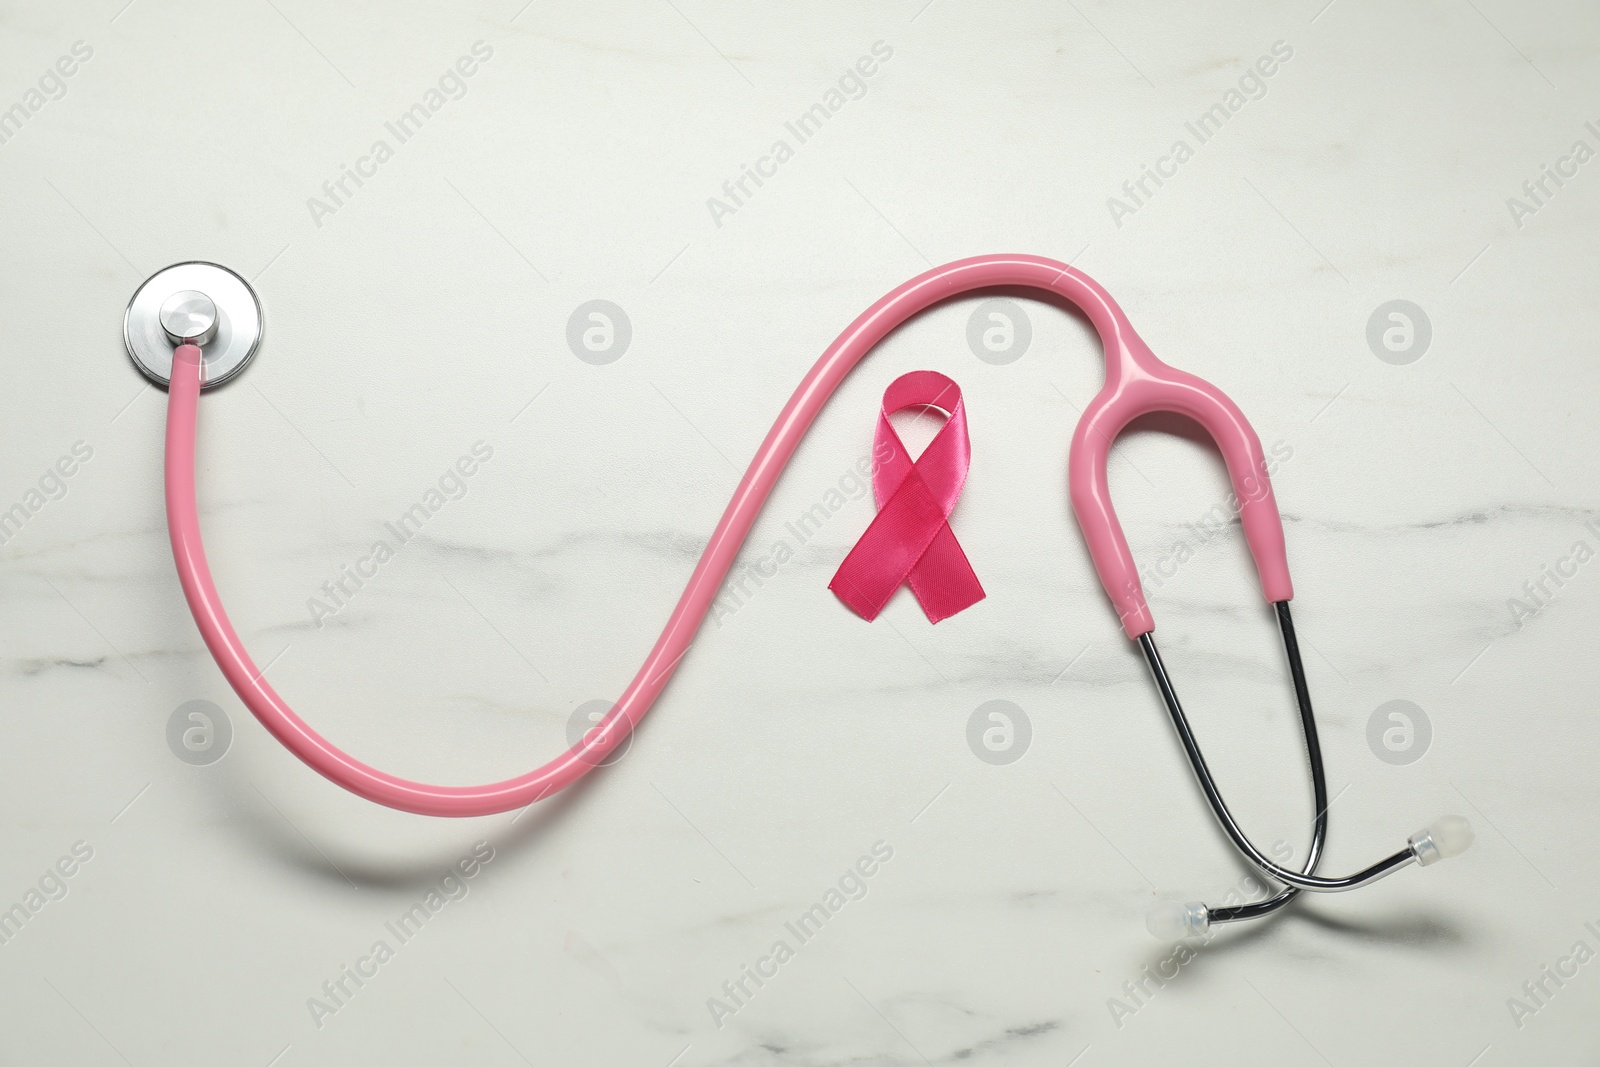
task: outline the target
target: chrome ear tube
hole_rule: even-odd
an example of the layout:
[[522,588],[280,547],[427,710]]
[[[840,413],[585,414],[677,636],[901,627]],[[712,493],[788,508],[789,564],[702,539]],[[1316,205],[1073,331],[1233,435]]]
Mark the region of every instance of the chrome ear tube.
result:
[[1464,852],[1475,840],[1471,824],[1461,816],[1447,814],[1409,838],[1406,847],[1352,875],[1338,878],[1318,878],[1315,873],[1326,840],[1328,797],[1322,751],[1288,601],[1274,603],[1294,688],[1310,772],[1314,807],[1312,833],[1304,866],[1298,873],[1274,864],[1246,837],[1223,800],[1181,706],[1150,633],[1144,633],[1137,639],[1191,767],[1214,815],[1237,852],[1264,874],[1285,884],[1267,900],[1232,906],[1209,906],[1199,902],[1158,904],[1147,916],[1147,927],[1152,935],[1163,940],[1205,936],[1213,925],[1263,917],[1287,904],[1302,891],[1340,892],[1365,886],[1413,863],[1425,866]]

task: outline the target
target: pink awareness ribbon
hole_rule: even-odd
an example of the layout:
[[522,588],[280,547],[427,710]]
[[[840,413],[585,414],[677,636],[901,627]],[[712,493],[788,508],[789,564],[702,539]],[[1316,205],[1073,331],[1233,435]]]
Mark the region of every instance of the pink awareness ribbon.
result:
[[[932,371],[913,371],[899,377],[886,389],[875,434],[873,488],[879,511],[838,569],[828,587],[852,610],[868,621],[875,619],[900,585],[908,583],[931,623],[936,623],[982,600],[986,595],[947,521],[963,487],[970,463],[970,443],[960,388],[945,375]],[[936,408],[949,414],[947,420],[920,456],[913,460],[890,423],[889,415],[911,407]]]

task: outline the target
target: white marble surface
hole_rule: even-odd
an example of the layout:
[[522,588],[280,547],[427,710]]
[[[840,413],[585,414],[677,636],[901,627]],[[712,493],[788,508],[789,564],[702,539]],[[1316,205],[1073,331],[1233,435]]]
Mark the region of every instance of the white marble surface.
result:
[[[0,1062],[20,1064],[1017,1063],[1580,1064],[1600,1056],[1600,962],[1562,963],[1579,940],[1600,951],[1594,632],[1600,621],[1600,563],[1564,564],[1578,541],[1600,548],[1593,473],[1599,160],[1519,219],[1506,202],[1599,121],[1595,10],[1578,2],[1117,4],[705,4],[345,4],[102,0],[0,7],[0,106],[41,104],[0,148],[1,508],[19,502],[78,441],[94,453],[0,550],[0,907],[20,903],[75,846],[92,853],[0,950]],[[872,626],[846,613],[824,586],[872,512],[857,498],[739,611],[707,627],[622,763],[527,815],[450,823],[391,812],[347,795],[294,761],[246,714],[204,652],[178,592],[159,502],[163,393],[144,386],[120,348],[120,311],[142,277],[175,260],[215,259],[257,280],[269,333],[255,365],[203,403],[201,495],[216,573],[240,630],[283,694],[338,743],[391,772],[459,784],[519,773],[561,749],[574,708],[618,694],[656,636],[741,470],[790,390],[831,338],[874,298],[927,265],[989,250],[1073,258],[1117,295],[1157,353],[1228,391],[1267,441],[1293,450],[1277,477],[1335,802],[1327,870],[1365,865],[1441,811],[1471,816],[1480,844],[1464,858],[1224,934],[1137,1001],[1123,987],[1169,956],[1142,928],[1152,900],[1220,898],[1247,874],[1208,819],[1140,663],[1097,586],[1064,497],[1065,445],[1102,371],[1086,324],[1054,306],[1028,302],[1031,347],[1009,366],[980,362],[965,341],[973,299],[938,308],[900,331],[850,379],[794,458],[747,550],[763,553],[866,452],[877,396],[898,372],[928,366],[955,376],[968,397],[975,458],[956,526],[990,597],[934,629],[904,592]],[[1303,842],[1310,805],[1280,652],[1233,525],[1149,590],[1169,664],[1242,820],[1263,841]],[[1114,457],[1117,502],[1140,561],[1159,562],[1226,493],[1216,453],[1158,425],[1126,437]],[[494,457],[332,622],[314,626],[306,603],[479,440]],[[893,852],[854,899],[719,1028],[708,1003],[878,841]],[[880,40],[893,55],[720,226],[706,205]],[[479,40],[493,55],[331,215],[306,205]],[[220,762],[191,767],[168,750],[167,720],[187,700],[215,701],[235,734]],[[626,309],[633,340],[615,363],[591,366],[567,348],[568,315],[599,297]],[[1010,766],[981,762],[965,741],[973,709],[1000,698],[1026,710],[1032,745]],[[1433,326],[1423,358],[1392,366],[1367,346],[1368,316],[1393,298],[1420,304]],[[1434,736],[1420,761],[1395,766],[1368,748],[1368,718],[1396,698],[1424,709]],[[494,858],[406,944],[386,928],[482,840]],[[1293,53],[1205,144],[1187,128],[1281,40]],[[382,939],[395,953],[319,1027],[307,1002]],[[1184,137],[1192,149],[1170,180],[1117,220],[1106,203]],[[26,95],[79,40],[93,50],[54,100]],[[1574,970],[1534,1014],[1509,1004],[1546,966]],[[1556,565],[1575,572],[1528,618],[1509,603]]]

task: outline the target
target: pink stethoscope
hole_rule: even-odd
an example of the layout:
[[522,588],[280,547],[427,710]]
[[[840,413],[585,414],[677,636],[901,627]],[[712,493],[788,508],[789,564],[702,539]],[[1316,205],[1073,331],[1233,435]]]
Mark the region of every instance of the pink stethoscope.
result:
[[[1241,905],[1165,904],[1150,912],[1150,932],[1167,939],[1208,935],[1211,926],[1271,914],[1302,891],[1335,892],[1364,886],[1410,864],[1428,865],[1466,850],[1474,838],[1470,825],[1460,816],[1445,816],[1410,837],[1405,848],[1352,875],[1332,878],[1315,874],[1326,836],[1328,796],[1314,717],[1289,608],[1293,594],[1280,518],[1259,439],[1236,405],[1212,384],[1161,362],[1136,333],[1122,310],[1100,284],[1068,264],[1031,255],[990,255],[964,259],[927,271],[893,290],[865,311],[829,346],[788,401],[742,478],[657,642],[613,709],[574,746],[540,768],[515,778],[480,786],[440,786],[405,780],[371,767],[336,747],[297,715],[262,676],[234,630],[214,585],[202,543],[195,488],[196,431],[200,391],[238,372],[254,351],[261,332],[260,306],[241,278],[213,264],[183,263],[156,274],[135,295],[124,326],[128,348],[143,371],[169,387],[165,464],[165,497],[171,544],[182,588],[201,635],[231,687],[271,734],[314,770],[353,793],[392,808],[432,816],[471,817],[523,808],[569,786],[601,764],[645,716],[683,658],[774,485],[810,425],[850,370],[892,330],[932,304],[984,287],[1021,287],[1061,296],[1086,313],[1102,340],[1106,359],[1105,385],[1083,412],[1071,441],[1068,478],[1071,503],[1098,575],[1129,638],[1138,643],[1208,804],[1229,840],[1246,861],[1283,887],[1266,899]],[[1152,412],[1172,412],[1196,421],[1212,436],[1225,461],[1264,595],[1276,613],[1292,677],[1313,784],[1313,831],[1304,866],[1298,871],[1271,861],[1240,829],[1218,791],[1155,647],[1151,615],[1130,550],[1112,505],[1106,467],[1112,442],[1133,419]]]

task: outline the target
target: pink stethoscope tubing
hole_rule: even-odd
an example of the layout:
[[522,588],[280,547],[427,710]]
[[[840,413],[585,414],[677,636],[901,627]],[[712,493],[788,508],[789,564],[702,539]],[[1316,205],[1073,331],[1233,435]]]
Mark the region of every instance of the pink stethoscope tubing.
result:
[[1105,384],[1082,415],[1072,440],[1069,462],[1069,495],[1097,572],[1130,639],[1154,629],[1129,547],[1111,504],[1106,464],[1112,442],[1134,417],[1165,410],[1192,418],[1211,434],[1224,458],[1239,502],[1243,528],[1268,602],[1292,598],[1282,527],[1259,440],[1238,408],[1214,386],[1161,362],[1136,334],[1123,311],[1100,285],[1070,265],[1030,255],[990,255],[959,260],[922,273],[878,300],[830,345],[788,401],[742,478],[657,642],[613,709],[578,744],[540,768],[515,778],[480,786],[442,786],[409,781],[368,766],[336,747],[299,717],[261,675],[228,619],[209,570],[199,525],[195,480],[196,432],[203,367],[200,348],[183,344],[174,354],[169,391],[165,464],[165,494],[170,538],[182,588],[203,639],[234,691],[274,737],[317,772],[354,793],[392,808],[431,816],[472,817],[524,807],[574,783],[603,761],[648,712],[687,650],[775,483],[816,416],[854,365],[899,324],[939,301],[973,290],[1001,286],[1030,288],[1059,295],[1085,312],[1101,338],[1106,358]]

